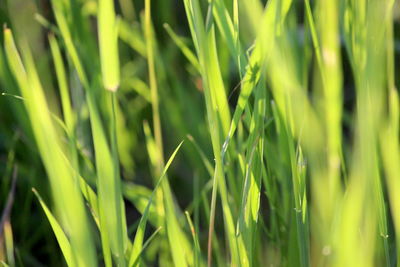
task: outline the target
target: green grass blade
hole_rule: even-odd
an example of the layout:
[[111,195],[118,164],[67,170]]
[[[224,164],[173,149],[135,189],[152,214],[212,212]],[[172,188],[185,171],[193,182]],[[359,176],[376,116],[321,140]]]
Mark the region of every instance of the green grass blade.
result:
[[[74,121],[75,121],[70,100],[69,88],[68,87],[65,70],[63,64],[60,49],[56,39],[53,35],[49,35],[49,41],[52,54],[56,71],[57,78],[61,96],[63,113],[66,125],[69,131],[74,131]],[[71,135],[73,132],[69,132]]]
[[[156,146],[153,148],[155,152],[149,151],[150,157],[152,152],[158,156],[151,158],[155,172],[155,177],[160,176],[164,166],[163,145],[159,104],[159,94],[156,73],[155,51],[156,43],[154,36],[154,31],[152,26],[151,9],[151,0],[145,0],[145,14],[144,18],[145,36],[146,41],[148,70],[151,93],[152,103],[154,135]],[[179,226],[178,220],[180,213],[177,208],[173,198],[171,189],[167,180],[161,183],[162,191],[158,196],[160,200],[158,203],[163,203],[163,207],[165,214],[165,227],[171,249],[170,250],[175,265],[184,267],[188,265],[192,259],[192,250],[185,235]],[[149,140],[151,135],[149,130],[145,128],[146,136],[147,140]],[[182,242],[176,243],[175,241],[179,240]]]
[[123,265],[124,257],[124,253],[126,246],[126,226],[123,215],[123,209],[120,177],[119,177],[114,169],[119,167],[115,165],[115,161],[113,157],[96,107],[91,95],[88,99],[89,108],[91,112],[91,125],[92,129],[96,160],[96,164],[98,179],[97,183],[98,189],[98,194],[100,213],[100,222],[104,224],[105,230],[104,227],[100,233],[108,235],[111,250],[119,263]]
[[114,4],[114,0],[99,0],[98,5],[98,29],[99,39],[100,55],[102,72],[103,84],[104,88],[114,92],[118,89],[120,80],[119,65],[118,42],[118,31],[117,22],[115,17]]
[[148,247],[151,242],[156,236],[162,228],[163,227],[158,227],[146,241],[143,245],[143,246],[136,260],[133,264],[133,266],[137,266],[139,265],[139,261],[140,257],[143,253],[146,248]]
[[143,244],[142,246],[145,231],[148,218],[149,214],[150,208],[152,204],[155,193],[161,184],[161,183],[166,176],[169,167],[174,159],[176,155],[183,143],[183,140],[175,150],[170,157],[164,168],[164,169],[149,199],[145,209],[141,218],[139,224],[134,240],[133,245],[129,259],[129,266],[133,266],[137,260],[143,247]]
[[200,70],[199,64],[197,59],[193,53],[187,46],[184,42],[181,37],[180,37],[173,31],[169,25],[170,24],[165,23],[164,26],[165,29],[170,36],[171,38],[178,47],[182,52],[191,64],[197,71],[201,71]]
[[200,64],[204,87],[208,122],[211,135],[213,150],[216,163],[214,177],[214,181],[211,204],[208,249],[208,265],[211,266],[211,250],[212,238],[214,230],[214,224],[217,186],[220,192],[222,203],[227,236],[233,265],[240,263],[237,247],[237,243],[242,241],[236,239],[231,209],[228,202],[228,193],[225,181],[221,151],[221,136],[227,136],[229,128],[230,114],[224,101],[227,101],[220,73],[218,70],[219,67],[215,45],[215,39],[214,28],[211,22],[212,12],[209,12],[209,18],[205,27],[202,17],[198,1],[185,0],[184,3],[188,19]]
[[197,233],[196,232],[195,228],[191,219],[190,216],[189,212],[185,211],[185,214],[191,231],[193,239],[194,245],[194,258],[193,263],[194,261],[194,266],[200,266],[200,259],[201,251]]
[[74,259],[72,255],[72,251],[70,243],[67,237],[62,228],[59,224],[56,219],[46,205],[39,194],[36,190],[37,189],[32,188],[33,193],[34,193],[38,200],[42,208],[45,213],[48,220],[52,228],[57,240],[65,259],[68,266],[75,266]]
[[88,225],[84,204],[77,182],[62,153],[63,147],[52,120],[43,91],[33,60],[29,47],[22,40],[22,50],[23,60],[20,58],[10,30],[6,29],[4,33],[6,42],[5,51],[13,73],[16,78],[23,97],[27,99],[24,103],[28,113],[38,148],[49,178],[53,195],[56,205],[62,212],[61,218],[63,227],[67,228],[70,233],[70,240],[74,258],[77,265],[91,266],[95,264],[95,253]]
[[[162,180],[161,185],[162,191],[158,191],[157,198],[157,204],[159,205],[157,208],[159,213],[163,213],[163,216],[159,216],[159,218],[164,217],[164,221],[159,222],[158,225],[165,224],[166,233],[168,238],[168,243],[171,247],[170,252],[173,258],[174,264],[183,264],[185,267],[191,259],[192,261],[192,252],[187,239],[182,230],[180,229],[178,220],[181,216],[180,210],[176,207],[168,181],[169,180]],[[144,130],[146,138],[146,144],[150,159],[156,176],[157,170],[157,165],[160,159],[159,151],[155,141],[151,135],[149,125],[145,121],[144,126]],[[181,240],[178,244],[174,240]]]
[[238,247],[241,251],[241,263],[246,266],[254,266],[254,261],[253,257],[254,253],[254,244],[255,234],[258,222],[260,204],[261,182],[261,170],[263,163],[263,156],[259,156],[263,154],[263,142],[264,122],[266,114],[266,89],[261,83],[257,88],[254,111],[251,119],[250,134],[247,142],[246,171],[244,183],[243,182],[242,198],[239,218],[237,224],[237,235],[243,236],[244,243],[244,247]]

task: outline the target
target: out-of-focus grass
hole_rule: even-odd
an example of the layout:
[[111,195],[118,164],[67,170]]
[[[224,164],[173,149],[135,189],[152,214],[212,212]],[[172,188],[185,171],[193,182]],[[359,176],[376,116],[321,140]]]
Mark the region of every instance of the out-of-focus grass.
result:
[[[396,65],[398,34],[398,6],[395,0],[267,0],[200,0],[164,1],[58,0],[46,1],[4,0],[0,6],[0,22],[4,25],[0,40],[0,151],[1,189],[0,261],[5,266],[50,266],[65,263],[70,266],[396,266],[400,259],[400,187],[399,106]],[[165,154],[172,154],[166,163]]]

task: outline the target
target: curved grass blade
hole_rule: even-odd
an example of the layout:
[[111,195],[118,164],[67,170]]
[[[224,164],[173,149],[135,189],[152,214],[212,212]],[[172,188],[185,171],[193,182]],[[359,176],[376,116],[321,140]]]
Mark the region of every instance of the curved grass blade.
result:
[[70,243],[62,228],[59,224],[56,219],[46,205],[39,194],[36,189],[32,188],[33,193],[34,193],[38,200],[42,208],[46,215],[55,235],[62,252],[66,261],[68,266],[75,266]]
[[62,143],[57,134],[57,127],[53,123],[41,83],[28,44],[22,40],[21,43],[22,59],[20,57],[11,32],[8,28],[4,32],[5,38],[5,48],[8,61],[18,84],[23,97],[27,99],[24,103],[31,122],[31,126],[33,130],[36,143],[39,149],[40,155],[49,178],[52,191],[56,205],[63,214],[63,226],[68,227],[70,235],[70,241],[74,259],[78,265],[91,266],[96,264],[94,245],[89,228],[86,213],[82,196],[72,171],[64,160],[62,152],[64,148]]
[[162,228],[161,226],[157,228],[153,233],[146,241],[143,245],[143,246],[136,260],[133,265],[134,266],[136,267],[139,263],[140,257],[143,253],[146,248],[148,247],[151,242],[156,236]]
[[170,36],[171,38],[191,64],[196,70],[200,72],[200,67],[197,59],[192,51],[190,50],[182,39],[182,38],[177,35],[172,29],[169,24],[165,23],[163,25],[165,29]]
[[144,211],[140,221],[139,224],[135,237],[130,257],[129,258],[129,262],[128,266],[133,266],[137,259],[140,255],[140,253],[143,247],[142,245],[145,231],[149,213],[150,208],[153,201],[154,196],[157,190],[166,176],[166,172],[167,172],[169,167],[174,159],[176,155],[183,143],[183,140],[178,146],[170,157],[152,193],[150,197],[147,205]]

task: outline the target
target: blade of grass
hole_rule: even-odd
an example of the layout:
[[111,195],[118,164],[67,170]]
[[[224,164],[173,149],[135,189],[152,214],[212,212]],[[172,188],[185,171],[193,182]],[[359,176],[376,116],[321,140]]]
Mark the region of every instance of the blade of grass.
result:
[[33,193],[34,193],[38,200],[42,208],[45,213],[48,220],[51,226],[56,237],[67,264],[69,266],[75,266],[70,243],[65,233],[62,228],[59,224],[56,219],[48,208],[44,201],[42,199],[40,195],[36,190],[37,189],[32,188]]
[[[115,139],[111,140],[113,144],[110,149],[101,120],[101,118],[95,95],[100,92],[95,91],[100,88],[95,84],[89,84],[89,80],[84,70],[83,65],[73,42],[72,36],[65,16],[63,3],[59,1],[53,1],[52,4],[57,23],[69,54],[75,67],[81,83],[86,91],[86,98],[89,109],[90,119],[93,137],[97,173],[98,177],[97,181],[99,206],[100,214],[99,214],[103,251],[103,255],[107,266],[111,266],[110,248],[120,265],[124,265],[124,251],[127,246],[126,225],[124,214],[124,209],[120,185],[119,168],[116,162],[115,153]],[[107,10],[102,10],[101,19],[107,18],[109,15]],[[112,103],[110,103],[108,113],[109,117],[113,119]],[[119,82],[119,74],[110,74],[113,80]],[[110,90],[116,90],[118,86],[115,82],[114,87],[108,84]],[[119,68],[118,64],[114,62],[115,64],[108,67]],[[116,41],[117,28],[114,28],[113,33],[115,33],[115,43]],[[111,26],[107,25],[105,31],[109,31]],[[112,56],[117,58],[118,51],[113,51],[117,54]],[[110,131],[114,132],[111,126]],[[114,23],[112,27],[117,27]]]
[[[159,106],[157,80],[155,72],[155,65],[154,52],[155,42],[153,34],[151,16],[151,0],[145,0],[145,34],[147,53],[148,69],[152,103],[153,119],[154,134],[156,146],[155,150],[158,155],[156,160],[153,160],[153,165],[155,169],[156,176],[161,175],[164,164],[163,147]],[[185,267],[192,260],[191,256],[192,252],[184,234],[180,228],[178,223],[175,204],[173,200],[172,193],[168,181],[166,180],[161,184],[162,188],[162,194],[159,195],[160,199],[164,202],[165,222],[168,239],[170,246],[173,260],[175,265]],[[182,240],[176,244],[175,240]],[[149,138],[149,134],[147,134],[147,138]]]
[[56,132],[56,128],[53,124],[40,81],[39,80],[28,45],[22,41],[22,50],[23,60],[20,58],[10,30],[6,28],[4,32],[6,43],[5,49],[8,61],[20,88],[23,97],[30,100],[24,102],[31,120],[31,124],[43,163],[47,171],[56,205],[63,213],[62,220],[63,226],[69,230],[74,260],[78,265],[95,265],[95,253],[88,225],[82,197],[80,193],[77,181],[62,155],[62,145]]
[[199,259],[201,252],[198,238],[192,221],[190,217],[190,216],[189,212],[185,211],[185,214],[191,231],[193,239],[194,245],[194,261],[193,259],[194,265],[192,266],[200,266],[200,262]]
[[207,13],[209,16],[205,27],[200,11],[200,7],[198,1],[184,0],[185,8],[199,60],[203,82],[205,89],[205,96],[208,122],[211,135],[213,150],[216,163],[214,175],[214,180],[211,204],[208,247],[208,265],[211,265],[212,238],[214,230],[215,211],[217,186],[219,187],[222,203],[227,236],[229,244],[230,254],[233,265],[240,263],[237,247],[237,242],[241,242],[236,239],[232,215],[228,200],[228,194],[225,182],[221,152],[220,136],[227,136],[229,126],[225,123],[220,125],[221,117],[226,122],[230,121],[229,116],[221,112],[229,112],[222,109],[226,106],[216,99],[226,99],[226,95],[217,92],[224,92],[222,81],[220,77],[220,72],[216,71],[219,67],[216,53],[214,27],[210,24],[212,12]]
[[142,249],[139,254],[136,260],[133,265],[134,266],[138,266],[140,257],[143,253],[145,249],[149,246],[150,243],[156,236],[162,228],[161,226],[157,228],[153,233],[146,241],[143,245]]
[[250,134],[247,141],[246,156],[246,168],[245,179],[243,185],[241,205],[239,218],[237,224],[237,235],[242,235],[244,240],[244,247],[240,248],[242,250],[241,255],[241,263],[246,266],[254,266],[254,243],[256,230],[258,222],[258,216],[260,205],[261,181],[261,170],[263,163],[263,150],[264,121],[266,114],[266,90],[264,83],[260,83],[256,90],[254,109],[251,120],[250,130]]
[[129,258],[129,262],[128,266],[133,266],[137,260],[143,247],[142,246],[145,231],[148,218],[151,205],[152,205],[153,199],[157,190],[166,176],[168,170],[176,155],[183,143],[183,140],[177,147],[170,157],[164,168],[164,169],[147,203],[146,207],[140,220],[138,228],[135,236],[131,253]]
[[165,29],[171,38],[178,47],[182,52],[191,64],[191,65],[195,67],[197,71],[201,71],[200,70],[199,64],[197,59],[193,53],[187,46],[184,42],[181,37],[180,37],[173,31],[169,25],[170,24],[165,23],[164,26]]
[[99,0],[98,5],[98,24],[100,55],[102,72],[103,84],[104,88],[113,92],[117,90],[119,86],[120,77],[119,68],[118,39],[118,31],[117,22],[115,17],[114,4],[114,0]]

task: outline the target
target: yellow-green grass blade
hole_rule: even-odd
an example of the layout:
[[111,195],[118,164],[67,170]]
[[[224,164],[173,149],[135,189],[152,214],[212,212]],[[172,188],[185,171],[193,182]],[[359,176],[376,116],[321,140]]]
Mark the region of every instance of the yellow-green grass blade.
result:
[[[83,86],[87,90],[89,90],[89,83],[81,61],[78,55],[78,53],[73,42],[72,37],[67,20],[64,13],[65,8],[65,4],[61,1],[52,1],[52,6],[56,21],[65,44],[68,53],[77,72],[79,78]],[[103,206],[99,201],[98,205],[100,209],[98,214],[99,218],[100,226],[100,232],[102,241],[102,245],[104,261],[106,266],[111,266],[111,256],[109,240],[108,235],[109,230],[105,221],[104,215]],[[89,107],[91,110],[91,114],[97,118],[98,116],[94,109],[91,107],[95,104],[90,105],[91,101],[87,101],[89,102]],[[87,96],[88,100],[91,97]],[[94,143],[96,147],[96,142],[94,142]]]
[[[123,193],[125,198],[131,202],[142,215],[146,209],[149,199],[152,194],[152,190],[151,190],[144,186],[138,184],[128,183],[123,183]],[[150,224],[154,227],[158,226],[160,222],[164,221],[164,214],[157,212],[158,203],[156,203],[156,199],[154,199],[149,209],[148,213],[148,220]]]
[[[213,237],[214,227],[217,187],[219,187],[222,202],[226,232],[233,266],[240,263],[237,246],[237,242],[242,242],[236,238],[231,210],[228,201],[228,194],[224,176],[222,156],[221,155],[221,136],[226,137],[229,129],[230,115],[230,111],[221,110],[225,105],[220,103],[222,98],[226,101],[224,89],[220,76],[220,72],[214,70],[219,67],[215,45],[215,40],[214,27],[212,23],[205,26],[202,17],[199,3],[195,0],[185,0],[184,2],[189,24],[199,60],[205,91],[206,108],[209,127],[211,135],[213,150],[216,163],[214,175],[214,182],[212,195],[209,232],[208,249],[208,265],[211,266],[212,235]],[[221,118],[229,119],[226,123],[221,123]],[[212,12],[208,12],[209,18],[212,16]],[[210,23],[212,19],[208,19],[206,23]],[[222,112],[229,112],[228,114],[222,114]]]
[[60,50],[58,43],[56,39],[53,35],[49,35],[49,41],[54,63],[59,87],[63,113],[65,124],[66,133],[69,139],[69,154],[71,158],[71,168],[73,168],[75,176],[75,179],[79,179],[79,182],[82,193],[86,200],[88,201],[92,216],[95,221],[98,226],[99,224],[98,213],[97,200],[97,196],[83,178],[79,176],[79,171],[78,154],[75,141],[75,122],[76,120],[75,115],[72,110],[72,105],[71,103],[69,89],[64,66]]
[[[276,1],[272,1],[268,3],[263,15],[259,14],[259,21],[253,30],[257,33],[256,38],[251,56],[245,61],[241,59],[242,64],[247,63],[246,67],[241,71],[244,71],[243,77],[241,83],[241,89],[239,97],[233,116],[233,118],[230,124],[229,132],[225,140],[223,147],[223,156],[228,148],[229,143],[235,132],[239,122],[248,104],[248,100],[253,90],[257,85],[259,81],[261,72],[264,68],[266,58],[274,46],[273,37],[275,33],[276,24],[281,23],[276,21]],[[250,9],[251,4],[247,1],[243,5],[245,6],[245,10]],[[256,17],[254,13],[251,13],[251,18]],[[263,27],[258,27],[259,24],[264,25]],[[258,6],[256,4],[252,7]]]
[[388,191],[388,195],[391,207],[391,211],[393,218],[394,226],[396,235],[397,259],[399,261],[400,241],[399,235],[400,229],[400,196],[397,192],[400,187],[399,179],[400,175],[400,167],[398,163],[400,160],[400,144],[398,139],[399,133],[398,122],[399,124],[399,101],[397,92],[395,90],[391,90],[389,99],[390,111],[388,125],[382,129],[380,136],[380,146],[384,169],[386,176],[386,180]]
[[[222,78],[219,63],[214,30],[212,26],[207,27],[211,27],[207,33],[201,13],[200,7],[198,1],[184,1],[189,24],[191,28],[192,35],[198,56],[201,69],[202,78],[207,77],[207,80],[204,80],[204,84],[208,87],[212,98],[213,104],[218,111],[217,114],[222,133],[224,137],[228,134],[230,118],[230,112],[227,100],[225,89]],[[209,13],[209,17],[212,17],[212,13]],[[213,21],[211,19],[207,21]]]
[[169,24],[165,23],[164,26],[165,29],[170,36],[171,38],[178,47],[182,52],[191,64],[196,70],[200,72],[200,69],[198,61],[196,57],[192,51],[190,50],[182,39],[182,38],[177,35],[172,29]]
[[261,182],[261,170],[263,163],[263,148],[264,144],[263,140],[264,130],[264,122],[266,114],[266,88],[263,83],[261,83],[257,88],[257,92],[255,98],[254,110],[252,116],[250,126],[250,134],[247,141],[246,168],[243,186],[239,218],[237,224],[237,235],[243,236],[244,243],[244,247],[239,247],[241,251],[241,264],[244,266],[254,266],[254,261],[253,257],[254,253],[254,241],[258,220],[260,204]]
[[60,225],[49,209],[45,203],[42,199],[40,195],[36,190],[37,189],[32,188],[33,193],[34,193],[38,200],[52,228],[57,240],[65,259],[68,266],[75,266],[74,260],[73,258],[71,246],[69,241],[65,233]]
[[[73,42],[72,36],[64,12],[65,5],[60,1],[53,1],[52,4],[56,19],[67,50],[81,82],[86,91],[86,97],[89,110],[92,131],[97,173],[98,177],[97,183],[99,206],[99,214],[103,251],[103,255],[107,266],[111,266],[110,248],[120,265],[124,265],[124,251],[127,246],[126,226],[124,212],[120,183],[120,178],[117,171],[118,166],[115,164],[111,149],[107,139],[96,100],[94,90],[99,88],[95,85],[90,85],[77,51]],[[108,114],[113,117],[112,110]],[[108,89],[116,89],[117,87],[113,88]]]
[[[156,201],[159,206],[157,208],[157,212],[160,213],[159,218],[164,218],[164,221],[160,221],[157,225],[164,224],[168,240],[168,244],[170,245],[170,251],[174,264],[181,266],[187,266],[192,260],[192,251],[185,234],[179,226],[179,219],[182,215],[180,210],[176,207],[170,187],[167,179],[164,179],[160,185],[162,190],[156,192]],[[157,175],[157,165],[160,159],[159,151],[156,143],[151,134],[149,126],[146,121],[144,124],[144,130],[146,138],[146,144],[150,160],[154,169],[154,175]],[[180,242],[176,244],[175,240],[180,240]]]
[[342,154],[342,150],[341,146],[342,140],[341,128],[342,106],[342,75],[341,71],[339,29],[339,3],[336,1],[321,1],[318,5],[318,18],[319,34],[321,42],[321,64],[323,81],[325,120],[325,130],[327,134],[326,141],[328,146],[327,159],[329,178],[329,190],[331,191],[332,203],[334,202],[339,189],[340,166],[345,163],[341,162]]
[[3,235],[6,253],[7,257],[7,261],[11,266],[15,266],[14,249],[14,242],[13,238],[12,227],[9,219],[8,218],[5,222],[3,227],[4,233]]
[[207,158],[204,152],[193,137],[189,135],[188,137],[187,135],[188,140],[192,143],[195,148],[200,156],[206,169],[211,178],[212,177],[214,172],[214,168],[212,166],[210,162]]
[[194,262],[193,266],[200,266],[200,259],[201,251],[197,233],[196,232],[195,228],[191,219],[190,216],[189,212],[185,211],[185,213],[190,229],[193,238],[194,246],[194,258],[193,262]]
[[99,41],[100,55],[102,74],[103,85],[105,89],[115,92],[118,89],[120,80],[119,65],[118,42],[118,30],[113,0],[99,0],[98,5],[98,29]]
[[52,0],[51,2],[55,18],[66,48],[74,66],[77,72],[79,78],[84,88],[87,89],[89,86],[89,82],[75,46],[73,42],[71,31],[70,31],[67,19],[63,11],[66,9],[65,2],[57,0]]
[[143,241],[144,235],[149,214],[150,208],[152,204],[155,193],[161,184],[161,183],[166,176],[169,167],[174,159],[176,155],[183,143],[183,140],[175,150],[170,157],[164,168],[164,169],[149,199],[145,209],[141,218],[139,224],[134,240],[132,250],[129,258],[129,262],[128,266],[133,266],[136,261],[137,261],[141,251],[142,251]]
[[160,231],[162,229],[161,225],[160,227],[158,227],[146,241],[143,245],[143,246],[136,260],[133,264],[133,266],[138,266],[140,262],[140,257],[143,253],[146,248],[148,247],[151,242],[156,236]]
[[131,25],[126,22],[127,21],[121,20],[119,23],[119,37],[141,56],[143,57],[147,57],[145,40],[144,39],[143,35],[140,31],[140,27],[137,25]]
[[[75,166],[72,166],[70,162],[68,160],[67,156],[63,153],[63,157],[65,164],[66,164],[74,171],[75,175],[75,177],[79,177],[79,183],[82,194],[88,203],[89,205],[90,210],[93,216],[93,218],[97,225],[99,226],[99,220],[98,215],[99,213],[97,195],[86,181],[85,178],[81,177],[78,171]],[[52,119],[66,132],[64,133],[68,135],[68,128],[61,119],[56,116],[55,114],[50,112]],[[19,96],[9,95],[15,97],[18,99],[24,100],[26,100]]]
[[[313,93],[315,99],[321,99],[316,102],[315,109],[316,114],[320,114],[321,128],[323,131],[323,141],[328,150],[318,152],[324,160],[320,168],[315,174],[322,178],[313,180],[312,185],[312,193],[315,198],[315,210],[314,217],[318,219],[322,229],[316,242],[317,246],[323,249],[330,246],[325,244],[332,244],[332,228],[335,222],[335,213],[338,208],[339,201],[342,197],[340,187],[340,166],[345,171],[342,152],[342,124],[341,120],[342,112],[342,101],[340,49],[338,14],[339,8],[337,1],[324,2],[320,1],[315,4],[314,13],[312,9],[309,1],[305,1],[305,10],[309,29],[316,61],[317,84]],[[322,192],[321,188],[326,188],[326,192]]]
[[[149,153],[150,156],[158,155],[151,159],[155,173],[155,177],[160,176],[164,167],[163,144],[161,128],[161,124],[159,108],[159,96],[156,72],[155,53],[156,41],[154,37],[154,31],[152,26],[151,9],[151,0],[145,0],[145,6],[144,25],[147,53],[148,70],[152,101],[153,121],[155,145]],[[167,180],[161,183],[162,191],[156,196],[159,198],[157,203],[163,203],[162,207],[165,214],[165,219],[164,223],[173,260],[175,265],[180,266],[187,266],[192,260],[192,254],[193,252],[185,235],[179,226],[178,219],[181,214],[174,201],[171,189]],[[145,125],[145,132],[148,144],[153,143],[150,142],[152,138],[149,129]],[[176,244],[176,240],[180,240],[180,242]],[[152,147],[148,146],[148,150]]]
[[236,5],[236,14],[234,17],[234,23],[232,20],[227,9],[223,0],[217,0],[213,2],[213,12],[215,19],[216,23],[223,38],[227,44],[232,57],[233,57],[238,68],[240,76],[242,77],[247,61],[245,55],[242,51],[238,31],[238,17],[237,10],[238,8],[237,1],[235,1]]
[[145,3],[145,26],[144,24],[145,30],[146,52],[147,56],[148,68],[149,81],[151,93],[151,99],[153,115],[154,136],[156,143],[157,148],[160,155],[156,163],[157,169],[157,173],[161,175],[162,165],[164,164],[163,151],[163,145],[161,129],[161,122],[159,108],[159,95],[158,88],[155,65],[154,53],[155,42],[152,25],[151,8],[151,0],[146,0]]
[[103,235],[108,235],[108,240],[112,252],[118,263],[124,265],[124,252],[127,246],[126,225],[124,214],[124,207],[122,197],[120,177],[114,168],[119,168],[116,165],[110,148],[104,130],[93,96],[89,93],[88,98],[88,102],[90,113],[96,161],[96,166],[98,178],[97,183],[98,195],[100,214],[100,219],[101,225],[104,224],[101,233]]
[[63,61],[61,55],[60,49],[57,41],[54,35],[49,35],[49,41],[51,50],[54,62],[61,98],[64,119],[68,130],[68,135],[73,135],[75,119],[72,110],[72,108],[67,80],[64,66],[63,65]]
[[138,95],[142,96],[147,102],[151,103],[151,93],[149,88],[147,84],[143,81],[138,78],[134,77],[123,81],[123,83],[128,86],[129,86],[136,91]]
[[[384,252],[383,259],[386,266],[390,266],[390,252],[388,248],[388,239],[386,210],[381,183],[380,166],[377,153],[379,129],[382,125],[382,118],[384,114],[385,94],[385,53],[386,41],[384,33],[377,22],[386,16],[386,6],[380,1],[347,1],[345,11],[345,41],[353,71],[357,95],[356,104],[357,109],[356,114],[357,118],[356,129],[356,142],[353,155],[357,159],[353,162],[351,172],[353,179],[349,188],[356,187],[361,188],[358,201],[364,201],[365,206],[370,205],[374,207],[373,211],[362,206],[359,210],[354,209],[352,216],[370,216],[370,228],[376,227],[378,231],[371,231],[371,229],[363,229],[362,233],[366,236],[363,246],[349,250],[339,250],[341,263],[349,263],[356,262],[364,266],[373,265],[374,261],[372,256],[364,259],[356,256],[363,254],[369,254],[378,249]],[[347,230],[342,237],[347,234],[346,238],[351,240],[355,245],[358,235],[351,235],[351,231],[357,227],[357,221],[354,223],[343,227]],[[369,196],[366,192],[372,192]]]
[[70,239],[74,260],[77,265],[91,266],[95,265],[95,253],[89,229],[84,205],[82,196],[79,191],[79,187],[71,169],[66,162],[62,153],[63,149],[62,144],[58,137],[56,128],[52,121],[42,87],[38,77],[28,45],[22,41],[22,48],[23,62],[19,55],[10,30],[6,29],[4,32],[5,38],[5,48],[9,64],[19,86],[23,97],[27,99],[24,103],[31,121],[31,124],[39,151],[50,181],[54,200],[58,209],[62,211],[61,221],[63,226],[70,232]]
[[[99,212],[98,205],[98,200],[97,195],[90,186],[85,179],[86,178],[81,177],[76,167],[76,164],[74,167],[68,160],[67,156],[63,153],[62,155],[64,159],[66,164],[73,170],[74,174],[75,177],[79,179],[79,183],[82,195],[83,195],[88,204],[93,217],[97,225],[98,227],[99,225],[99,220],[98,216]],[[56,122],[60,125],[67,135],[68,135],[68,128],[61,119],[56,116],[55,114],[51,113],[50,114],[55,121]],[[76,149],[75,146],[74,149]]]
[[263,34],[259,41],[261,52],[264,55],[266,67],[269,70],[268,77],[271,83],[272,92],[285,128],[287,139],[291,153],[290,159],[292,172],[293,190],[295,199],[296,209],[297,238],[300,251],[300,261],[302,266],[308,266],[309,262],[309,256],[307,222],[307,214],[305,194],[300,190],[303,186],[298,182],[300,177],[297,173],[298,165],[294,150],[295,146],[293,137],[298,138],[301,143],[305,148],[310,158],[311,162],[315,163],[312,175],[321,175],[318,171],[321,167],[319,160],[323,138],[319,121],[310,102],[304,92],[300,82],[299,72],[297,71],[295,61],[295,56],[290,47],[290,41],[286,40],[287,36],[283,35],[283,28],[278,31],[279,27],[285,27],[284,17],[275,15],[280,13],[279,1],[270,1],[267,5],[263,22],[263,32],[270,32],[267,35]]
[[400,162],[400,145],[397,137],[399,136],[399,99],[397,91],[395,88],[395,64],[394,45],[393,14],[395,1],[387,1],[386,18],[386,48],[387,68],[389,117],[387,129],[384,127],[383,131],[380,135],[380,145],[386,177],[389,199],[391,205],[392,215],[394,223],[397,257],[397,263],[400,262],[400,240],[399,235],[400,231],[399,212],[398,199],[399,194],[395,192],[400,188],[397,179],[394,177],[400,177],[400,170],[399,166],[396,162]]

